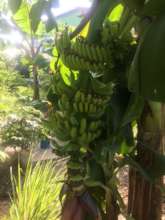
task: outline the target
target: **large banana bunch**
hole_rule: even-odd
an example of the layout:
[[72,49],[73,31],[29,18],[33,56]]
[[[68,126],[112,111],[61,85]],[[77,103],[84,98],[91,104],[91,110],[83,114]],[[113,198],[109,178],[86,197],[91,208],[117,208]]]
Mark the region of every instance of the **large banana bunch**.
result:
[[[132,36],[131,32],[126,33],[123,35],[121,35],[121,29],[122,31],[121,23],[117,22],[110,22],[109,20],[105,20],[103,28],[101,34],[102,38],[102,44],[107,46],[111,52],[111,54],[113,58],[113,64],[114,68],[119,68],[122,66],[123,68],[128,66],[128,61],[131,60],[132,55],[133,56],[136,46],[136,41]],[[117,54],[116,52],[117,50]]]
[[91,71],[94,72],[100,72],[104,70],[107,66],[111,68],[112,66],[112,62],[110,62],[112,59],[110,51],[106,47],[97,45],[91,44],[85,41],[85,39],[78,37],[73,43],[70,39],[69,34],[67,30],[66,29],[63,33],[56,37],[56,46],[59,53],[64,64],[69,68],[73,70],[82,70],[86,69]]
[[71,41],[69,35],[67,27],[62,33],[60,32],[61,33],[57,33],[55,43],[56,43],[56,47],[59,53],[63,53],[65,50],[70,49],[71,45]]
[[65,53],[61,55],[61,58],[64,64],[69,68],[73,70],[89,70],[93,72],[100,72],[104,70],[106,66],[106,63],[96,62],[95,61],[91,62],[87,59],[85,59],[77,55],[72,53],[68,53],[68,54]]
[[87,146],[98,137],[100,136],[103,122],[100,120],[94,120],[88,119],[85,117],[76,117],[74,114],[70,115],[70,118],[66,117],[62,112],[56,111],[54,114],[54,129],[55,135],[59,140],[63,141],[67,141],[71,140],[73,143],[77,143],[77,145],[81,147],[83,144],[83,146]]
[[73,99],[73,108],[75,112],[86,113],[86,115],[91,116],[95,116],[103,114],[105,110],[107,104],[109,100],[109,97],[101,96],[90,94],[84,94],[83,92],[79,91],[77,91]]
[[106,45],[107,47],[107,43],[112,45],[109,46],[111,46],[110,49],[113,49],[113,41],[117,39],[116,38],[120,37],[119,36],[119,28],[120,26],[118,22],[110,22],[109,20],[105,20],[103,28],[101,33],[101,37],[103,45]]
[[87,146],[93,141],[100,136],[102,129],[103,123],[101,118],[105,111],[109,98],[102,96],[94,95],[90,94],[86,94],[78,90],[72,98],[63,93],[59,98],[58,103],[59,111],[54,112],[55,129],[54,129],[56,137],[63,141],[72,140],[72,142],[76,143],[80,146],[85,145]]
[[91,44],[88,43],[84,38],[80,37],[79,37],[77,38],[76,38],[75,42],[72,43],[71,48],[72,52],[85,59],[91,61],[89,62],[94,62],[98,63],[107,62],[111,57],[110,51],[108,51],[105,47],[97,45]]
[[131,33],[129,32],[123,36],[121,37],[120,33],[121,29],[121,23],[116,21],[117,22],[110,22],[109,20],[105,20],[103,26],[101,34],[102,43],[104,46],[105,44],[107,48],[113,52],[115,49],[116,51],[116,41],[120,41],[121,46],[125,42],[129,42],[129,44],[132,43],[132,38],[133,40]]

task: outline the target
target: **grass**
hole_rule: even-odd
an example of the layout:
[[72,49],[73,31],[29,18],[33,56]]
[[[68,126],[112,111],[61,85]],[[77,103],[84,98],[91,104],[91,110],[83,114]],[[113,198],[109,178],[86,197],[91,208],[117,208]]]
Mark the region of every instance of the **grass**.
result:
[[25,175],[23,181],[21,169],[22,168],[18,167],[18,176],[17,180],[12,177],[13,195],[11,201],[11,207],[9,211],[9,215],[5,220],[55,220],[59,219],[60,210],[61,210],[59,199],[60,190],[61,188],[61,184],[59,181],[62,176],[61,170],[55,168],[54,162],[50,161],[50,162],[41,163],[37,163],[33,169],[31,162],[29,162],[26,169]]

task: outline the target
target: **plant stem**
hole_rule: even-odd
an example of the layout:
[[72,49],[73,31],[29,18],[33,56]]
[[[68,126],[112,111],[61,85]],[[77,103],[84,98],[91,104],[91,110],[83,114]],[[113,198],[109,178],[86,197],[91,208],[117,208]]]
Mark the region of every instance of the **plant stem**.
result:
[[[158,186],[162,185],[162,178],[159,179],[153,184],[144,179],[144,177],[137,171],[130,169],[129,174],[129,188],[128,209],[128,213],[132,215],[136,220],[161,220],[161,191]],[[162,134],[160,124],[157,119],[156,121],[157,116],[160,112],[158,114],[158,109],[154,112],[147,102],[145,106],[144,110],[138,123],[138,134],[137,151],[137,155],[136,159],[139,164],[143,167],[148,167],[152,165],[154,158],[152,152],[147,148],[149,147],[154,150],[160,153],[162,152],[162,143],[161,145],[162,138]]]

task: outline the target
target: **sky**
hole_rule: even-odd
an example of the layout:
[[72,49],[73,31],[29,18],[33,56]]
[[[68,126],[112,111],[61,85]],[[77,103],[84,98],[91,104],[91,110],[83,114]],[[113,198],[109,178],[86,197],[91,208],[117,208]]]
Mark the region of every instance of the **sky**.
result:
[[52,10],[54,15],[57,16],[66,12],[75,9],[73,8],[82,7],[89,8],[91,6],[91,2],[88,0],[60,0],[60,3],[59,8],[55,8]]

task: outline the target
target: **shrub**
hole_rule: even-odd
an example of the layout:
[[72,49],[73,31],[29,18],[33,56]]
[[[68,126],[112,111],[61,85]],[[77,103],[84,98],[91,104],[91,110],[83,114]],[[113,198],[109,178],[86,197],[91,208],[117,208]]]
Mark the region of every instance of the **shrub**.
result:
[[26,176],[22,177],[22,173],[20,167],[18,169],[18,176],[17,181],[13,176],[12,179],[13,191],[13,195],[11,201],[11,207],[9,211],[9,216],[8,220],[57,220],[60,213],[60,207],[59,196],[61,187],[60,178],[63,176],[61,170],[56,168],[53,161],[43,163],[39,162],[33,167],[31,163],[29,162],[26,169],[25,175]]
[[38,119],[38,122],[35,117],[31,118],[29,118],[26,116],[24,116],[10,115],[6,120],[1,126],[1,135],[2,145],[5,146],[19,147],[23,148],[27,148],[31,147],[34,143],[37,143],[39,139],[43,136],[44,136],[42,127]]

